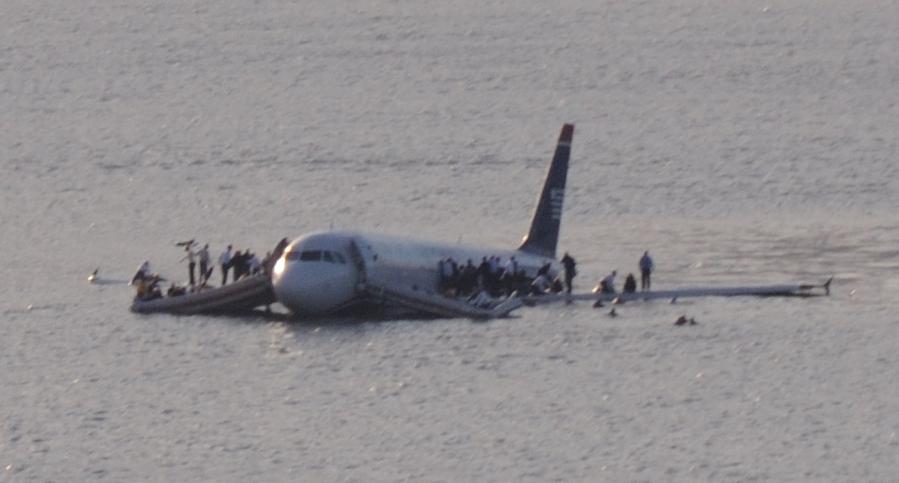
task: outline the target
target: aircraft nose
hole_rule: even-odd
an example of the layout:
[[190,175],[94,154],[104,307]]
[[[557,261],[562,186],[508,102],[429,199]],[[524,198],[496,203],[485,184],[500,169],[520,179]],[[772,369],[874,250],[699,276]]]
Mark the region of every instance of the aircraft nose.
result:
[[311,291],[310,283],[307,277],[303,277],[303,270],[295,263],[289,263],[283,256],[275,265],[272,282],[275,293],[279,301],[290,309],[295,312],[301,309],[303,295]]
[[326,314],[351,300],[355,295],[355,277],[349,264],[338,264],[334,262],[291,260],[286,255],[276,263],[273,272],[273,287],[278,300],[294,313],[317,315]]

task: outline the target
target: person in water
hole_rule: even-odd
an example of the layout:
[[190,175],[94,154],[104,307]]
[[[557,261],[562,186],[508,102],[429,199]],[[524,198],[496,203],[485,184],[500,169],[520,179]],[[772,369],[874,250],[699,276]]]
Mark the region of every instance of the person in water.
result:
[[695,319],[691,317],[692,318],[687,319],[685,315],[681,315],[674,323],[674,325],[678,326],[689,325],[697,325]]

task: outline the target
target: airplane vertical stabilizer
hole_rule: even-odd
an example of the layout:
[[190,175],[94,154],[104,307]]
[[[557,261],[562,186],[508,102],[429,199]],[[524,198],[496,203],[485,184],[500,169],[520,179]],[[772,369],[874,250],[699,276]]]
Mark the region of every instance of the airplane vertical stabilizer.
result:
[[555,258],[563,206],[565,189],[574,125],[564,123],[558,142],[533,218],[529,231],[518,249],[522,251],[548,257]]

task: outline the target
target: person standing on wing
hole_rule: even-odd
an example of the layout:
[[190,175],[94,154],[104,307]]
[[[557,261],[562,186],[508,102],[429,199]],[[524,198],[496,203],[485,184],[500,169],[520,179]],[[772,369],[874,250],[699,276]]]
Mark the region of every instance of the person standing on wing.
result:
[[564,270],[565,282],[567,293],[571,294],[572,290],[572,286],[573,278],[577,275],[576,268],[576,261],[566,252],[561,260]]
[[639,262],[639,267],[641,271],[641,291],[647,291],[650,289],[651,281],[651,273],[654,269],[654,263],[647,250],[645,251]]

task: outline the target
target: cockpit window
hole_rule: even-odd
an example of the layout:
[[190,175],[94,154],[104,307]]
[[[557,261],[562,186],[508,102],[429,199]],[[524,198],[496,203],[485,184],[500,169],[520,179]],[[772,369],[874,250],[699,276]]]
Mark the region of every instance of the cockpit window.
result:
[[301,253],[300,260],[303,261],[317,261],[321,260],[322,254],[321,250],[311,250],[309,251],[304,251]]
[[324,261],[329,263],[342,264],[346,264],[346,258],[341,253],[328,251],[316,250],[301,251],[303,252],[294,251],[286,253],[285,257],[287,261],[294,261],[298,260],[306,262],[311,261]]

